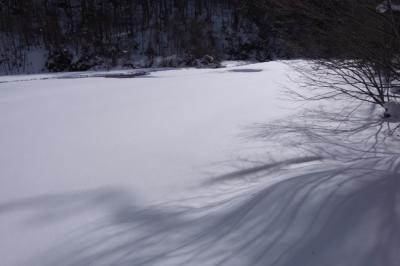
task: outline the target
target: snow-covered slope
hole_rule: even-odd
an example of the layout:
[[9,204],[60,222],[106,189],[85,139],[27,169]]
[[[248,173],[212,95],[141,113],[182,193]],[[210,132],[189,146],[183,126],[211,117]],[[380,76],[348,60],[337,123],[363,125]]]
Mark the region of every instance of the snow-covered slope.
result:
[[[5,266],[28,265],[238,265],[244,266],[263,265],[348,265],[354,266],[375,265],[398,266],[400,245],[399,172],[396,142],[391,141],[390,127],[371,106],[340,105],[339,109],[330,103],[321,108],[319,104],[289,101],[285,89],[301,90],[292,79],[296,76],[284,62],[267,63],[237,66],[230,64],[224,69],[183,69],[153,72],[148,75],[130,78],[132,73],[121,72],[104,78],[102,73],[90,73],[86,76],[66,75],[9,76],[0,78],[0,255]],[[348,108],[353,117],[334,115],[339,110],[343,115]]]

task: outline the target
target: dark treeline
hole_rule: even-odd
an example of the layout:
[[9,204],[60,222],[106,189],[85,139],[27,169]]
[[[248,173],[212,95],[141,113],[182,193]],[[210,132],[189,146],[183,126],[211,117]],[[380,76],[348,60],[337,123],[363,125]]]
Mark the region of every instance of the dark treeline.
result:
[[189,62],[206,55],[217,57],[266,60],[274,56],[268,46],[268,42],[259,38],[257,27],[243,15],[244,8],[239,0],[60,0],[3,0],[1,4],[0,17],[0,40],[1,52],[0,59],[4,69],[23,68],[34,50],[46,53],[46,67],[51,71],[76,70],[84,70],[97,65],[110,66],[124,64],[134,65],[145,60],[145,64],[152,65],[158,57],[169,58],[165,64],[176,64],[176,56]]
[[[284,0],[157,0],[0,0],[0,72],[7,73],[38,71],[61,71],[86,70],[96,66],[102,67],[125,66],[165,66],[194,65],[207,54],[216,60],[225,59],[250,59],[262,61],[280,58],[287,58],[331,56],[338,53],[338,49],[329,45],[332,41],[321,34],[315,34],[322,32],[335,32],[335,17],[341,16],[346,9],[346,4],[353,0],[332,0],[328,1],[306,0],[302,1]],[[315,16],[304,14],[304,10],[296,8],[296,2],[312,3],[319,8]],[[42,62],[41,69],[31,70]],[[330,17],[329,23],[320,17]],[[318,4],[328,2],[333,5]]]

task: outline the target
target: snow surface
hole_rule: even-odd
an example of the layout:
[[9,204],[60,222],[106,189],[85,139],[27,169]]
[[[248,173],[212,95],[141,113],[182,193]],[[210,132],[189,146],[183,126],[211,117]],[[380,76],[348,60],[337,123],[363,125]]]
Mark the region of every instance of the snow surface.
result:
[[[105,78],[103,73],[54,74],[0,77],[0,265],[62,265],[77,266],[100,265],[284,265],[347,265],[356,266],[375,265],[396,266],[400,260],[400,200],[398,144],[393,124],[382,119],[382,113],[366,104],[355,106],[353,101],[337,103],[307,103],[289,100],[286,90],[302,91],[295,81],[296,75],[285,62],[240,65],[230,61],[224,69],[182,69],[159,71],[133,78]],[[129,76],[132,72],[118,71],[112,73]]]
[[400,103],[393,101],[392,101],[384,104],[385,112],[386,115],[395,120],[399,121],[400,117]]
[[389,10],[393,11],[398,12],[400,11],[400,5],[398,4],[394,4],[390,1],[386,0],[384,1],[376,7],[376,10],[381,13],[385,13]]

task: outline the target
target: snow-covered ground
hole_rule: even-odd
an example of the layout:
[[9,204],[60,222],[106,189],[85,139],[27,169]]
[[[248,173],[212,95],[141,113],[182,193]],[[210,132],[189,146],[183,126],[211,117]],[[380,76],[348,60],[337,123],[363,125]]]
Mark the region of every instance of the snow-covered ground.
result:
[[309,103],[289,100],[286,90],[302,91],[296,83],[296,75],[285,62],[243,65],[228,63],[224,69],[197,69],[157,70],[144,75],[133,77],[136,72],[116,71],[111,75],[100,72],[0,77],[0,265],[10,266],[29,265],[69,265],[77,266],[100,265],[279,265],[286,266],[303,265],[396,266],[400,260],[400,174],[396,133],[391,134],[392,124],[382,120],[380,112],[367,105],[357,106],[353,101],[337,103]]

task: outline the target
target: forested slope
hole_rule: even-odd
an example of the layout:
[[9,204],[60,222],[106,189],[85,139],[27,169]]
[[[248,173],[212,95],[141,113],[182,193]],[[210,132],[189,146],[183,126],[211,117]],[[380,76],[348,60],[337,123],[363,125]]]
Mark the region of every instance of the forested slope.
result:
[[259,27],[247,16],[249,7],[239,1],[229,0],[164,0],[160,1],[138,0],[36,0],[18,1],[4,0],[0,12],[0,73],[20,73],[48,71],[64,71],[85,70],[95,67],[106,68],[117,67],[151,66],[158,65],[165,66],[196,65],[202,62],[209,64],[211,58],[203,59],[206,54],[216,59],[245,59],[266,60],[276,56],[271,46],[271,36],[261,36]]
[[[273,59],[302,58],[357,58],[353,51],[358,49],[345,42],[343,36],[356,36],[354,43],[367,42],[365,38],[381,39],[386,44],[390,43],[382,37],[382,28],[386,31],[392,31],[376,24],[377,17],[380,24],[393,17],[384,16],[375,9],[382,4],[382,0],[340,0],[326,1],[306,0],[302,1],[290,0],[161,0],[157,1],[149,0],[0,0],[0,74],[30,73],[37,72],[83,71],[91,69],[109,69],[114,67],[189,66],[200,66],[217,67],[220,60],[231,59],[266,61]],[[380,30],[366,35],[365,30],[360,31],[360,24],[364,30],[369,25]],[[379,52],[383,47],[368,47]]]

